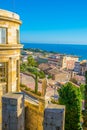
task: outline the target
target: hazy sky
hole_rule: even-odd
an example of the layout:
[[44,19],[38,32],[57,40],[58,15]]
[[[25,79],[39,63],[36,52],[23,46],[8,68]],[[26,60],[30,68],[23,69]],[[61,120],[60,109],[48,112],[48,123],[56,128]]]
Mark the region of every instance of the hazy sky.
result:
[[5,9],[11,11],[13,11],[19,14],[21,19],[23,23],[21,27],[21,41],[24,42],[28,42],[53,43],[70,43],[87,44],[87,0],[0,0],[0,7],[1,9]]

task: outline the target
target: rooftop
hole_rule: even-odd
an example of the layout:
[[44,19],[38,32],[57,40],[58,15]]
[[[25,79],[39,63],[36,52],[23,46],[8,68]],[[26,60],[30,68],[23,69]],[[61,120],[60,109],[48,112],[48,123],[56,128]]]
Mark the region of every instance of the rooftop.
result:
[[55,68],[52,69],[48,71],[50,74],[57,74],[62,73],[59,69]]
[[50,103],[49,105],[48,103],[47,109],[51,109],[49,110],[53,109],[51,110],[56,109],[65,109],[65,106],[63,105],[54,104]]
[[13,12],[12,12],[5,10],[0,9],[0,18],[2,16],[12,18],[20,20],[19,19],[19,15]]
[[8,93],[2,96],[4,98],[8,98],[17,99],[23,96],[21,93]]
[[21,24],[20,18],[19,15],[13,12],[12,12],[5,10],[0,9],[0,20],[3,20],[16,22],[20,24]]

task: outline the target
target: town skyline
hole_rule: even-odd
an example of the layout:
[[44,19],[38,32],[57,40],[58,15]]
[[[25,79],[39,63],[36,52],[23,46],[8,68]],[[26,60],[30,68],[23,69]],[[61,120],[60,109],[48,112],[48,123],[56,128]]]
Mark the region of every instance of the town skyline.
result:
[[73,2],[69,1],[70,0],[64,1],[66,0],[59,1],[55,0],[55,1],[50,0],[46,1],[47,0],[41,1],[40,0],[34,1],[36,0],[30,1],[22,1],[24,0],[20,1],[22,2],[14,0],[12,1],[8,0],[6,1],[2,0],[0,4],[0,8],[6,10],[12,11],[18,13],[23,23],[21,28],[21,32],[20,34],[21,38],[21,42],[36,43],[55,43],[60,44],[58,43],[69,44],[87,44],[87,35],[86,37],[87,31],[87,20],[86,16],[87,12],[86,4],[87,6],[87,1],[83,0],[84,1],[78,1],[73,0]]
[[[38,48],[28,48],[24,48],[20,41],[20,26],[22,23],[20,18],[21,16],[17,14],[13,11],[5,10],[0,9],[0,102],[1,100],[0,107],[0,130],[39,130],[81,130],[87,128],[86,123],[87,125],[87,114],[85,114],[87,110],[86,107],[87,98],[86,93],[87,93],[86,89],[87,85],[87,60],[79,60],[79,56],[62,53],[53,52],[53,47],[54,49],[55,43],[49,46],[52,47],[52,51],[48,51],[39,49],[40,47],[40,43]],[[70,49],[65,45],[64,45],[70,53],[74,51],[77,52],[77,48],[78,45],[74,45],[77,47],[76,51],[71,44],[67,46],[72,46]],[[82,51],[82,46],[79,45],[80,49],[79,53],[80,52],[84,52],[85,56],[87,54],[86,44],[84,51]],[[44,43],[44,49],[46,46],[46,50],[48,45]],[[59,48],[64,51],[63,46]],[[55,47],[57,50],[59,49]],[[85,50],[86,50],[86,54],[85,54]],[[42,48],[42,43],[41,46]]]

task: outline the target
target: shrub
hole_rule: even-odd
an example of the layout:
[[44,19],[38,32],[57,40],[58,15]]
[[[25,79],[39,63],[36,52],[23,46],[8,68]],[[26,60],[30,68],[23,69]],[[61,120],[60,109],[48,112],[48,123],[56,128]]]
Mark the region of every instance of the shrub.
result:
[[26,91],[30,91],[31,89],[27,87],[25,89]]
[[47,78],[50,79],[53,77],[50,75],[49,74]]
[[74,85],[72,83],[68,83],[64,85],[58,90],[59,94],[59,102],[61,105],[65,105],[66,106],[66,110],[65,123],[65,130],[82,130],[81,123],[80,125],[81,113],[81,106],[82,108],[81,103],[81,95],[80,88],[78,88]]
[[45,73],[42,71],[40,71],[38,75],[40,76],[38,77],[42,79],[45,78]]
[[28,87],[24,84],[20,84],[20,87],[23,88]]
[[31,92],[39,96],[41,96],[41,92],[39,90],[36,94],[34,90],[31,90]]

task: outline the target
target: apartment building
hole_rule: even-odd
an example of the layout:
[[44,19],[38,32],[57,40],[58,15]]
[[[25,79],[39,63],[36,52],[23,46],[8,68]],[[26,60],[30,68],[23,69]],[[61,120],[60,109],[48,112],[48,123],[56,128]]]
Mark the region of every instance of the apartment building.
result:
[[80,59],[79,58],[75,56],[69,55],[67,55],[63,57],[62,66],[63,69],[72,70],[74,69],[75,63],[76,62]]

